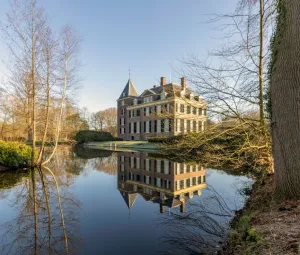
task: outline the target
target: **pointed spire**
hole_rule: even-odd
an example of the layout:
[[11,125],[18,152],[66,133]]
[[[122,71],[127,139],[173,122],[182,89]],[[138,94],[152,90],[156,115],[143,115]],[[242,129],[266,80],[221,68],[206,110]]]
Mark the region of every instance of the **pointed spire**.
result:
[[130,78],[129,79],[119,98],[120,99],[128,97],[138,97],[139,95],[136,90]]
[[121,194],[129,210],[132,207],[138,195],[138,193],[132,193],[120,191]]

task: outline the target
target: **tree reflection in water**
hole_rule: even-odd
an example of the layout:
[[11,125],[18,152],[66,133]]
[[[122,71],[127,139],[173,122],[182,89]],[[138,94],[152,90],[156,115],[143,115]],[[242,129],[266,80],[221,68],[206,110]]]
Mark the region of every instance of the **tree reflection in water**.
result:
[[165,215],[160,219],[159,224],[166,231],[161,241],[165,244],[167,244],[167,248],[159,253],[164,254],[170,254],[174,255],[178,254],[182,255],[189,254],[215,254],[226,240],[225,238],[228,234],[228,229],[229,223],[234,214],[234,210],[228,205],[223,195],[221,195],[211,187],[207,186],[206,193],[197,201],[190,201],[187,209],[185,213],[181,213],[178,211],[172,211],[169,215]]
[[74,147],[74,149],[75,155],[82,160],[85,159],[89,159],[89,164],[93,170],[94,169],[95,169],[99,171],[104,172],[110,175],[117,175],[117,167],[118,165],[117,154],[112,152],[113,151],[108,151],[96,149],[92,149],[87,147],[83,147],[82,145],[78,145]]
[[76,248],[75,244],[78,243],[79,237],[75,236],[78,220],[76,211],[79,207],[79,203],[64,189],[65,183],[62,181],[65,170],[60,175],[56,175],[50,168],[45,167],[41,169],[34,169],[30,171],[30,178],[25,179],[20,185],[14,201],[12,201],[12,205],[18,213],[17,217],[13,220],[7,222],[1,226],[1,230],[4,231],[1,237],[1,245],[0,254],[66,254],[71,253]]
[[[82,247],[79,237],[79,204],[74,197],[72,185],[79,174],[84,175],[95,169],[113,175],[117,174],[117,186],[129,209],[133,207],[134,202],[139,195],[145,200],[155,204],[155,211],[162,213],[156,218],[158,226],[163,228],[161,232],[155,227],[155,236],[159,232],[159,238],[162,243],[161,254],[214,254],[225,240],[228,233],[228,224],[237,208],[226,200],[224,193],[220,194],[206,183],[206,179],[212,172],[208,171],[198,162],[179,163],[159,156],[151,158],[147,153],[135,152],[123,152],[115,153],[81,148],[79,151],[70,150],[70,147],[61,147],[47,168],[37,169],[13,175],[1,176],[0,189],[7,190],[14,186],[12,194],[14,198],[11,205],[18,214],[14,219],[0,226],[0,254],[73,254],[80,251],[76,248]],[[138,228],[128,233],[143,235],[147,230]],[[102,236],[97,237],[95,243],[91,243],[98,249],[102,248],[97,238],[104,240]],[[114,224],[115,218],[107,219],[108,224]],[[87,213],[94,210],[93,204],[91,208],[84,208]],[[90,222],[96,226],[97,217]],[[6,195],[6,191],[0,193],[0,197]],[[111,191],[115,193],[115,185]],[[104,205],[112,205],[105,201]],[[169,214],[165,208],[170,208]],[[119,200],[109,202],[118,203]],[[103,223],[100,218],[98,224]],[[142,216],[147,218],[149,214]],[[218,188],[219,184],[213,186]]]
[[[117,170],[117,157],[110,152],[88,151],[76,148],[72,149],[68,146],[61,146],[47,167],[32,170],[27,172],[9,173],[3,174],[0,185],[0,189],[6,190],[13,187],[18,187],[15,193],[15,199],[11,201],[11,205],[18,213],[17,217],[1,226],[1,233],[5,233],[1,236],[0,250],[0,254],[73,254],[80,243],[79,236],[76,236],[79,220],[79,212],[80,205],[68,187],[73,183],[74,177],[85,171],[87,164],[91,164],[92,168],[110,174],[115,175]],[[5,197],[4,191],[1,196]]]

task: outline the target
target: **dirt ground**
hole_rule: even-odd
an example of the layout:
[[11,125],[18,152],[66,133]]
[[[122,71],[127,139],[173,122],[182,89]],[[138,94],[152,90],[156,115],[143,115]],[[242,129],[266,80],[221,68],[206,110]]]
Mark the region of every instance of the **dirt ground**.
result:
[[250,214],[254,215],[251,219],[251,228],[262,237],[261,242],[257,243],[253,243],[253,240],[249,242],[248,238],[239,244],[235,243],[233,247],[231,247],[231,254],[278,254],[283,255],[296,254],[300,254],[300,200],[277,201],[275,194],[274,176],[271,175],[256,183],[253,188],[248,202],[245,209],[240,213],[241,215]]

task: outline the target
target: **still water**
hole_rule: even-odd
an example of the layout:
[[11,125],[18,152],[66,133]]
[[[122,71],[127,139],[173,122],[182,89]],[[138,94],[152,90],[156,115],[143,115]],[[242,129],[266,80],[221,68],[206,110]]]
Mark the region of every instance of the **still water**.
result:
[[75,150],[62,146],[49,167],[34,172],[0,173],[0,254],[163,254],[214,254],[226,240],[228,233],[228,225],[235,212],[243,206],[245,198],[241,191],[246,186],[251,185],[252,181],[244,176],[236,176],[220,170],[206,169],[198,162],[183,163],[157,155],[141,152],[120,152],[116,153],[79,148]]

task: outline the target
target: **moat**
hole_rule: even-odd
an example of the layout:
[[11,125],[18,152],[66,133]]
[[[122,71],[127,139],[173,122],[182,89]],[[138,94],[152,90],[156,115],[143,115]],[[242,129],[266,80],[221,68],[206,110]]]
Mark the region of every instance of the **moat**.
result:
[[[232,175],[225,171],[205,168],[198,162],[183,163],[157,155],[143,152],[114,152],[80,149],[75,151],[67,147],[61,147],[48,169],[33,172],[1,173],[0,178],[0,254],[65,254],[68,250],[69,254],[195,254],[199,253],[212,254],[224,244],[228,235],[228,227],[235,211],[243,207],[245,198],[241,190],[252,183],[248,177]],[[54,174],[56,182],[50,172]],[[56,183],[59,187],[58,194]]]

